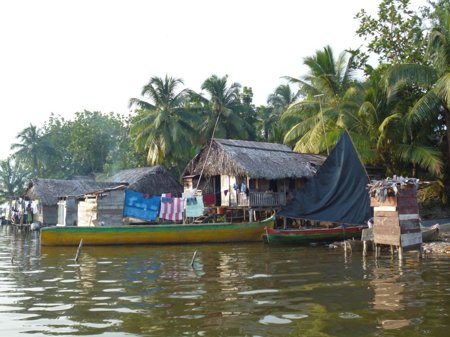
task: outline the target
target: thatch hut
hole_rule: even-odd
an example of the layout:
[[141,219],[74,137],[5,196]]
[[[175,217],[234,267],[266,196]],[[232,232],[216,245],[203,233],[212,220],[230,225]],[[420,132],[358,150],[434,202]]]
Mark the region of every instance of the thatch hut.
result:
[[293,192],[301,187],[306,179],[311,177],[316,173],[317,169],[325,160],[324,156],[309,154],[302,154],[294,152],[286,145],[271,143],[237,140],[216,139],[210,141],[188,164],[183,173],[183,182],[185,190],[196,188],[202,190],[206,204],[210,203],[216,206],[232,207],[275,208],[286,204],[286,200]]
[[160,166],[126,169],[119,172],[110,178],[106,179],[108,183],[121,186],[107,189],[92,190],[77,198],[79,226],[94,226],[104,224],[112,226],[117,225],[123,225],[123,222],[138,221],[135,219],[129,219],[127,215],[129,209],[139,207],[139,199],[133,198],[126,199],[127,191],[139,192],[142,199],[151,196],[159,196],[164,193],[170,193],[174,196],[180,196],[183,190],[182,186],[170,173],[165,167]]
[[127,169],[121,171],[106,180],[108,182],[115,183],[128,184],[128,189],[148,195],[160,195],[163,193],[171,193],[174,195],[180,195],[183,191],[183,187],[164,166],[157,165],[157,166]]
[[42,223],[43,225],[70,224],[74,224],[76,220],[77,211],[74,199],[67,196],[74,196],[81,195],[85,193],[117,185],[117,184],[95,182],[93,179],[77,179],[71,180],[49,179],[43,179],[37,178],[31,180],[24,196],[27,199],[35,201],[39,205],[37,208],[38,212],[34,216],[34,221]]

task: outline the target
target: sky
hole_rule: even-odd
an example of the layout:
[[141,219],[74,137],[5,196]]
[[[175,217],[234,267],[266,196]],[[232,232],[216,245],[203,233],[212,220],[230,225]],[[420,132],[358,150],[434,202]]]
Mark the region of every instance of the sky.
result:
[[381,0],[313,0],[86,0],[0,0],[0,111],[2,118],[0,133],[0,160],[11,154],[10,145],[17,142],[16,135],[31,124],[42,127],[52,113],[71,120],[75,112],[86,110],[130,114],[129,101],[132,97],[140,98],[141,89],[153,76],[182,78],[186,87],[199,92],[202,82],[214,74],[221,76],[228,75],[229,83],[236,82],[253,88],[253,104],[262,105],[278,85],[286,83],[282,76],[298,77],[305,74],[303,59],[329,44],[337,55],[347,48],[357,48],[364,43],[356,34],[359,22],[353,17],[362,8],[374,15]]

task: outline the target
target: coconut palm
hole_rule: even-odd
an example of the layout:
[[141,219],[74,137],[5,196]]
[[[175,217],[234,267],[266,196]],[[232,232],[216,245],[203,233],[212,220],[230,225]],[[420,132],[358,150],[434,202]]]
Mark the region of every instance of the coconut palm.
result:
[[52,152],[52,147],[50,143],[46,141],[45,137],[43,137],[41,130],[31,123],[30,126],[26,128],[19,133],[16,138],[20,140],[20,143],[15,143],[11,145],[11,149],[16,151],[15,153],[18,159],[20,159],[31,167],[35,177],[39,176],[41,171],[41,167],[45,160],[44,160],[47,155]]
[[397,174],[405,174],[415,176],[417,168],[420,167],[434,174],[440,174],[443,164],[441,156],[429,135],[431,131],[431,126],[418,127],[410,124],[407,117],[408,111],[407,97],[398,95],[388,96],[382,77],[384,71],[383,66],[373,72],[365,84],[365,97],[354,119],[349,131],[363,161],[369,163],[386,167],[388,175]]
[[298,91],[294,92],[288,84],[282,84],[277,87],[273,93],[268,96],[267,102],[267,106],[260,106],[257,110],[257,127],[259,130],[259,134],[264,141],[282,142],[283,140],[282,124],[280,120],[281,116],[288,108],[292,104],[296,101],[299,95]]
[[292,104],[282,116],[283,120],[295,119],[296,121],[285,135],[284,143],[295,144],[294,150],[302,152],[312,152],[316,153],[323,152],[329,148],[330,144],[337,140],[341,133],[343,128],[347,128],[352,122],[353,116],[357,111],[362,99],[362,91],[360,85],[354,80],[353,75],[355,69],[354,52],[347,57],[348,52],[342,52],[336,60],[331,47],[327,46],[313,55],[304,59],[304,63],[308,68],[308,73],[301,78],[286,77],[290,82],[299,86],[300,100]]
[[434,130],[431,135],[439,138],[446,147],[445,154],[447,158],[447,185],[450,186],[450,167],[448,164],[450,156],[450,18],[449,5],[442,1],[443,8],[436,7],[436,12],[437,22],[429,34],[427,54],[429,63],[424,65],[418,64],[401,64],[393,66],[390,70],[386,80],[386,84],[391,95],[397,94],[404,85],[417,85],[424,93],[420,99],[413,106],[406,117],[406,119],[411,127],[420,128],[427,126],[432,126]]
[[232,83],[228,86],[228,76],[218,77],[217,75],[213,75],[203,82],[201,89],[205,91],[206,95],[199,94],[192,91],[190,93],[191,101],[197,103],[197,108],[201,110],[201,113],[204,119],[200,126],[200,144],[203,144],[212,136],[219,138],[227,138],[248,139],[253,131],[252,126],[243,119],[240,114],[243,110],[243,106],[240,97],[240,92],[241,86],[237,83]]
[[182,80],[178,78],[173,78],[166,75],[164,79],[159,77],[152,77],[148,83],[143,87],[141,96],[148,97],[149,101],[133,98],[130,101],[130,106],[137,106],[138,116],[131,129],[132,136],[135,137],[135,143],[137,150],[141,151],[145,149],[148,151],[147,160],[148,164],[152,165],[159,164],[164,164],[170,167],[176,166],[187,154],[189,157],[191,140],[194,130],[192,127],[192,121],[194,117],[185,109],[187,89],[178,90],[179,85],[183,84]]
[[24,168],[22,164],[10,156],[5,160],[0,161],[0,203],[11,200],[11,198],[20,196],[23,194],[25,186],[25,182],[28,172]]

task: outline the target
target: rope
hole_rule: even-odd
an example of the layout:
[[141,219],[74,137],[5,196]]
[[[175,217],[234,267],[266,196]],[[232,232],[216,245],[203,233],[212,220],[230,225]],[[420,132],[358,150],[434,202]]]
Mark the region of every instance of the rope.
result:
[[210,152],[212,145],[212,141],[214,138],[219,119],[220,118],[221,110],[220,111],[217,117],[213,130],[210,143],[209,145],[207,154],[198,180],[197,183],[195,190],[196,191],[197,191],[203,174],[207,161],[209,157]]

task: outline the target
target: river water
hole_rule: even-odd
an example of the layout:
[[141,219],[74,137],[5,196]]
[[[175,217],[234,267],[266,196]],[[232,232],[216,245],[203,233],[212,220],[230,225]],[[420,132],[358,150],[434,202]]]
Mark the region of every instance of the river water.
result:
[[117,247],[82,247],[78,263],[74,261],[77,248],[40,247],[37,233],[15,233],[10,226],[2,226],[0,233],[0,336],[309,336],[450,336],[450,257],[435,256],[420,260],[415,255],[407,255],[402,263],[386,254],[376,261],[371,255],[363,259],[361,252],[354,251],[346,257],[341,249],[331,249],[327,246],[275,247],[261,243],[241,244]]

